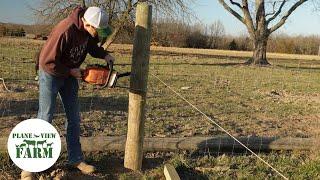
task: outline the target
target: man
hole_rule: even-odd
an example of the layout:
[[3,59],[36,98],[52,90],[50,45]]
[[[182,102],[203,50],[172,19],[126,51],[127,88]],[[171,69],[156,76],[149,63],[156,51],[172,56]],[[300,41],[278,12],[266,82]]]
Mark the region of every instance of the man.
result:
[[[51,123],[55,109],[56,100],[57,94],[61,97],[63,105],[67,118],[67,133],[66,138],[69,163],[73,165],[85,174],[91,173],[95,171],[95,167],[84,162],[80,141],[80,118],[78,98],[78,83],[77,78],[81,78],[81,72],[79,68],[86,57],[87,53],[96,58],[104,59],[109,63],[114,63],[114,58],[110,55],[101,47],[97,45],[99,38],[102,39],[106,37],[110,31],[108,28],[108,16],[104,11],[97,7],[90,7],[86,10],[78,6],[67,18],[63,20],[54,27],[47,41],[44,45],[39,56],[39,105],[38,118],[45,120]],[[21,174],[21,179],[32,177],[32,173],[24,171]]]

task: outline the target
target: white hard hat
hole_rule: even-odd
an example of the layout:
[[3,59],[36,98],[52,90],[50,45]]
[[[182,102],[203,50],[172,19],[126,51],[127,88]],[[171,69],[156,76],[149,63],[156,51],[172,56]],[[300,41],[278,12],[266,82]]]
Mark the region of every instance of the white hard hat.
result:
[[108,16],[105,12],[105,11],[98,7],[90,7],[85,11],[84,15],[84,19],[91,25],[96,28],[104,28],[108,27]]

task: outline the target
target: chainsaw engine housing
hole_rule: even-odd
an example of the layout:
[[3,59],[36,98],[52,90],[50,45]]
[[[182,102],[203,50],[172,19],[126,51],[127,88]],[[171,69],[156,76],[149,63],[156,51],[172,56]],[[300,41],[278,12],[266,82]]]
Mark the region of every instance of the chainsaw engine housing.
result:
[[111,88],[115,87],[117,80],[120,77],[122,77],[130,75],[130,73],[118,74],[119,73],[115,71],[111,65],[111,67],[100,65],[94,64],[96,65],[88,65],[85,70],[83,70],[82,74],[82,78],[85,82],[96,85],[102,86],[102,88],[106,87]]

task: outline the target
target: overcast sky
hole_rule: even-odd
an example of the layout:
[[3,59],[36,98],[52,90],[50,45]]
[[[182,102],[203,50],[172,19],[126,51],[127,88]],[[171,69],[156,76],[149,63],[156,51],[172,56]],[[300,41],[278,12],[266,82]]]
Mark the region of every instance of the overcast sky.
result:
[[[226,11],[223,8],[218,2],[217,0],[197,0],[195,4],[192,5],[192,8],[198,18],[205,24],[210,24],[216,20],[220,20],[226,28],[226,33],[234,35],[246,33],[246,30],[243,24],[242,24]],[[310,2],[309,6],[308,4],[304,5],[296,10],[293,15],[289,18],[285,26],[281,27],[278,32],[285,33],[292,35],[301,35],[299,34],[308,35],[313,34],[320,35],[320,12],[315,12]],[[28,5],[36,6],[36,5],[39,0],[0,0],[0,22],[6,22],[28,24],[33,24],[34,20],[32,12],[28,7]]]

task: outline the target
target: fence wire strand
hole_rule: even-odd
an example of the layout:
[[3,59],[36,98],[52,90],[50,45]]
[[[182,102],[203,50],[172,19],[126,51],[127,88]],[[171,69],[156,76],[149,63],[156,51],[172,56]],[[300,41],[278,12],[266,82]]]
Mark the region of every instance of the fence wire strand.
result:
[[258,155],[245,145],[239,140],[226,130],[210,117],[203,112],[185,98],[179,93],[176,91],[171,87],[163,81],[157,76],[156,75],[151,73],[152,77],[153,76],[164,85],[168,88],[175,94],[187,103],[194,109],[203,115],[206,119],[210,121],[218,127],[224,132],[232,138],[242,146],[248,151],[255,156],[261,161],[273,170],[284,179],[289,179],[285,176],[279,171],[270,164],[265,160]]

